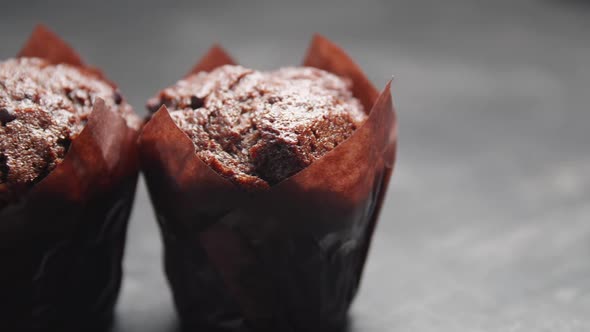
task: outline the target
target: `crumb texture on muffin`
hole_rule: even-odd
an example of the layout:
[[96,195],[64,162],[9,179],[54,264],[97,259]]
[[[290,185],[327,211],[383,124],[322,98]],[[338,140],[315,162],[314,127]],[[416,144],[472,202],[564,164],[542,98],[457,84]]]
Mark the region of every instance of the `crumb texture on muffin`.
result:
[[268,72],[255,71],[239,66],[225,65],[208,73],[202,72],[191,76],[162,91],[148,102],[148,107],[153,113],[162,105],[166,105],[174,121],[194,142],[198,156],[221,175],[246,188],[264,188],[282,181],[306,167],[349,137],[366,118],[361,104],[351,93],[350,82],[325,71],[308,67],[290,67]]
[[126,120],[128,125],[135,128],[139,127],[139,121],[118,91],[102,80],[75,67],[63,64],[53,65],[41,59],[33,58],[18,58],[0,62],[0,202],[40,181],[63,160],[71,143],[80,133],[84,127],[93,108],[93,102],[98,98],[102,98],[110,109],[120,113]]

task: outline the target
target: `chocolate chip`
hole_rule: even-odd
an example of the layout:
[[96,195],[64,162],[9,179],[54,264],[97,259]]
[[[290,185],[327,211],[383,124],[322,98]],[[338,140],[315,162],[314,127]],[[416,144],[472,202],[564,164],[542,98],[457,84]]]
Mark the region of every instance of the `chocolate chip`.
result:
[[57,140],[57,143],[64,148],[65,151],[69,151],[68,150],[72,142],[70,138],[68,137],[64,138],[61,138]]
[[148,110],[152,113],[154,113],[158,111],[162,104],[162,103],[159,98],[150,98],[147,103],[147,106]]
[[267,100],[269,104],[273,104],[278,102],[282,100],[282,98],[278,96],[270,96]]
[[73,103],[79,105],[85,105],[86,101],[86,100],[83,95],[82,96],[79,90],[73,90],[67,94],[67,98]]
[[123,98],[119,91],[117,89],[114,93],[114,100],[117,105],[119,105],[123,102]]
[[4,126],[8,123],[16,119],[16,115],[13,111],[6,108],[0,108],[0,123]]
[[195,110],[203,106],[204,104],[204,100],[196,96],[191,96],[191,98],[190,107]]

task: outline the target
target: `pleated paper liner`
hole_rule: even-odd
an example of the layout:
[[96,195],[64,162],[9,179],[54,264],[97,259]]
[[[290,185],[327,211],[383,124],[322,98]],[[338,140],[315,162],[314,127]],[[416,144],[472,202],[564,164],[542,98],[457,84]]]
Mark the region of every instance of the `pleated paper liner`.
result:
[[[2,271],[0,278],[0,331],[88,331],[97,326],[104,326],[111,319],[121,280],[121,262],[128,218],[133,202],[139,167],[136,144],[138,130],[128,127],[122,116],[107,108],[103,100],[97,99],[84,129],[72,143],[63,161],[42,180],[16,201],[0,209],[0,242]],[[18,56],[43,58],[53,64],[70,64],[103,79],[100,70],[85,65],[77,53],[56,35],[43,26],[38,26]]]
[[[315,36],[304,63],[353,80],[353,94],[363,103],[369,118],[350,138],[303,170],[266,191],[249,193],[216,173],[197,156],[192,141],[172,120],[164,105],[145,126],[140,137],[140,157],[151,197],[163,235],[165,255],[165,269],[183,325],[191,331],[207,328],[231,331],[325,331],[342,326],[346,320],[346,313],[357,291],[371,239],[385,195],[395,159],[396,143],[396,123],[389,83],[380,94],[345,52],[323,37]],[[209,71],[219,66],[234,63],[231,57],[217,45],[190,72]]]

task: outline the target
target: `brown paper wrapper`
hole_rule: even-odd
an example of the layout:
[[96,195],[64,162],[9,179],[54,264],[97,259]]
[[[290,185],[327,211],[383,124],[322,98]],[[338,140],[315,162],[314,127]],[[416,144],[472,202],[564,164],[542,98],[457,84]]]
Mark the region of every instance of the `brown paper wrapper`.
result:
[[[2,267],[0,275],[0,331],[83,331],[94,330],[110,321],[121,281],[121,263],[128,219],[132,207],[139,168],[136,145],[137,131],[128,127],[122,116],[108,109],[100,98],[95,104],[86,127],[72,143],[64,161],[19,200],[0,209],[0,256]],[[43,58],[54,64],[66,63],[103,77],[99,71],[85,65],[75,51],[43,26],[38,26],[18,56]]]
[[[380,94],[345,52],[323,37],[315,36],[304,63],[353,80],[353,94],[362,101],[369,115],[365,123],[347,140],[305,169],[266,191],[253,193],[242,190],[207,166],[196,154],[194,144],[173,122],[164,105],[145,126],[140,137],[140,158],[164,240],[166,272],[183,325],[196,332],[200,328],[235,331],[325,331],[342,326],[346,320],[346,313],[357,291],[368,249],[394,164],[396,145],[396,124],[389,83]],[[234,62],[220,47],[216,46],[193,68],[193,73]]]

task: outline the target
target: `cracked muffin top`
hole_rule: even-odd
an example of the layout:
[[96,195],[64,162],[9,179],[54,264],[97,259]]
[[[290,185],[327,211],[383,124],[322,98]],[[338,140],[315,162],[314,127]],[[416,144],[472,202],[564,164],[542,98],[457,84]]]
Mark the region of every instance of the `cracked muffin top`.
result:
[[73,66],[64,64],[54,65],[37,58],[18,58],[0,62],[0,206],[41,180],[63,160],[71,143],[80,134],[87,122],[96,98],[102,98],[110,109],[121,114],[125,119],[129,127],[138,128],[140,123],[130,106],[118,91],[106,82],[92,74]]
[[303,169],[347,139],[367,119],[361,104],[351,93],[351,82],[322,70],[309,67],[290,67],[268,72],[261,72],[238,66],[226,65],[209,72],[203,72],[190,76],[163,90],[148,102],[148,109],[154,113],[162,105],[166,105],[173,120],[193,141],[198,156],[215,171],[245,189],[264,189],[278,183]]

